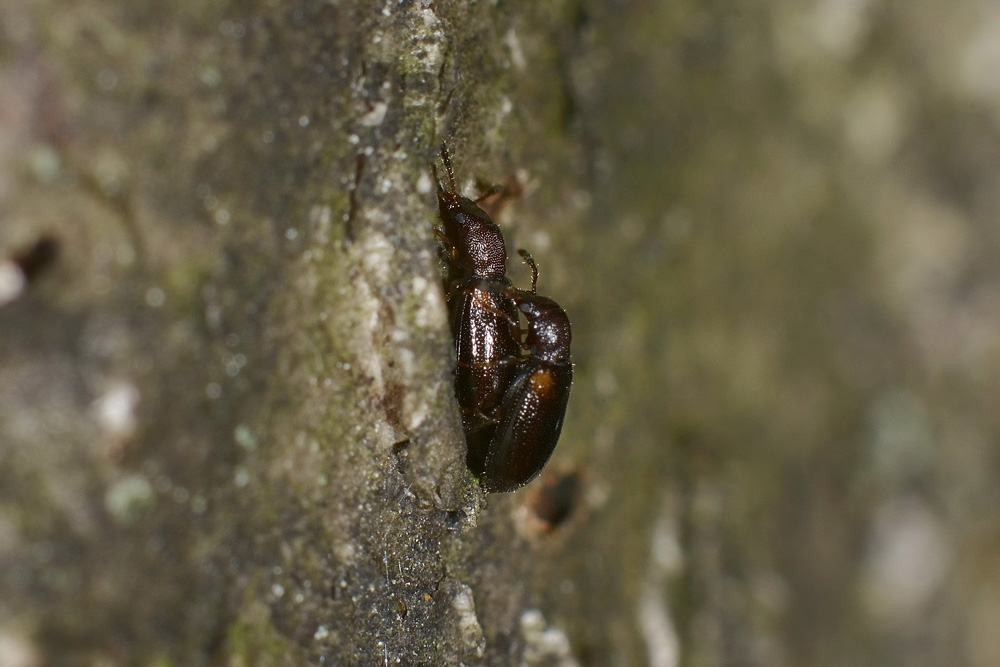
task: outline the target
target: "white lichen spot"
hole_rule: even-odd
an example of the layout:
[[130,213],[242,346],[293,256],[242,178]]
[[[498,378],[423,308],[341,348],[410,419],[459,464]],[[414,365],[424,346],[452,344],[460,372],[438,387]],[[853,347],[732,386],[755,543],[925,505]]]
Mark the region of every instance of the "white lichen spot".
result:
[[510,28],[505,35],[504,41],[511,54],[511,61],[518,70],[525,70],[527,65],[526,59],[518,37],[514,28]]
[[662,574],[668,576],[676,575],[682,568],[684,559],[679,537],[679,532],[677,524],[672,512],[665,512],[657,521],[654,526],[651,538],[651,564]]
[[459,630],[462,637],[468,646],[475,649],[477,657],[482,657],[485,650],[485,638],[476,613],[473,593],[469,586],[460,584],[451,604],[457,615]]
[[540,253],[546,252],[552,245],[552,239],[548,232],[544,230],[533,230],[530,235],[532,245],[531,247],[536,251]]
[[166,299],[166,295],[164,290],[156,285],[148,289],[145,296],[145,300],[148,306],[155,308],[163,307]]
[[667,493],[664,503],[664,508],[652,528],[650,540],[649,567],[644,579],[643,591],[636,609],[636,620],[647,649],[648,664],[657,667],[676,667],[680,660],[680,641],[667,602],[666,582],[679,573],[684,561],[677,520],[677,501],[673,494]]
[[439,27],[440,22],[433,9],[430,3],[425,3],[425,6],[421,8],[421,14],[425,27],[434,29]]
[[219,137],[216,135],[207,135],[202,139],[201,146],[202,150],[208,153],[214,152],[218,148],[219,142]]
[[358,277],[353,283],[356,295],[355,300],[359,328],[358,335],[355,339],[355,356],[358,368],[361,372],[372,380],[374,392],[380,392],[383,386],[383,378],[382,373],[383,365],[381,356],[376,350],[374,340],[378,326],[380,303],[373,293],[368,281]]
[[543,631],[545,627],[544,617],[539,609],[530,609],[523,612],[520,619],[521,631],[533,634]]
[[210,87],[214,87],[221,83],[221,73],[216,67],[204,67],[199,74],[199,78],[203,85]]
[[279,583],[274,583],[271,588],[271,591],[275,598],[279,598],[283,596],[285,592],[285,588]]
[[127,382],[120,382],[113,385],[93,403],[92,409],[96,420],[106,434],[116,439],[129,437],[133,432],[136,426],[135,410],[140,400],[139,392],[133,385]]
[[195,494],[191,501],[191,510],[196,514],[202,514],[206,512],[208,507],[208,503],[207,498],[200,494]]
[[[414,59],[420,62],[425,72],[436,72],[440,67],[442,60],[442,53],[441,46],[443,38],[440,21],[429,3],[421,3],[425,6],[420,8],[420,22],[411,22],[411,28],[413,35],[411,42],[414,46],[411,54]],[[408,99],[408,104],[419,107],[428,101],[421,99]]]
[[314,640],[320,641],[327,638],[330,634],[328,628],[324,625],[319,625],[314,634]]
[[430,406],[427,401],[417,400],[415,405],[407,405],[407,426],[412,432],[420,427],[426,419],[430,412]]
[[[356,547],[352,544],[348,542],[338,542],[332,547],[333,554],[339,563],[349,566],[354,565],[358,558],[358,552]],[[339,583],[341,589],[346,589],[348,585],[346,580],[341,580]]]
[[639,602],[637,613],[638,624],[647,649],[648,660],[647,664],[653,667],[675,667],[679,664],[680,646],[675,627],[665,601],[665,592],[658,587],[646,586]]
[[400,347],[397,352],[397,363],[399,371],[404,381],[408,383],[413,377],[416,371],[416,355],[413,350],[408,347]]
[[38,650],[31,640],[27,637],[5,628],[0,628],[0,664],[4,667],[39,667],[43,664]]
[[510,98],[506,96],[501,96],[501,102],[500,111],[502,116],[506,116],[510,114],[513,109],[513,103]]
[[254,451],[257,447],[258,441],[251,428],[245,424],[240,423],[234,428],[234,439],[237,444],[247,451]]
[[0,306],[10,302],[19,297],[23,291],[26,284],[26,279],[24,273],[15,262],[5,260],[0,262]]
[[568,638],[564,631],[558,628],[548,627],[543,615],[538,609],[530,609],[523,612],[520,619],[520,628],[525,643],[524,654],[524,661],[528,664],[539,664],[556,665],[560,667],[577,667],[578,663],[573,656]]
[[358,122],[363,126],[372,127],[381,125],[385,118],[388,106],[387,103],[379,101],[374,104],[371,110],[360,118]]
[[394,248],[387,236],[377,233],[373,233],[366,236],[362,243],[362,262],[365,272],[371,276],[376,281],[383,284],[388,282],[394,258]]
[[433,183],[431,177],[426,173],[422,172],[418,178],[416,185],[417,193],[427,195],[433,190]]
[[910,624],[933,601],[934,595],[940,588],[952,562],[950,539],[943,523],[936,517],[923,500],[916,498],[897,498],[886,503],[877,513],[863,580],[863,595],[869,612],[877,619],[890,626]]
[[61,159],[58,152],[50,145],[42,143],[35,146],[28,152],[28,163],[33,174],[41,183],[50,184],[60,175],[61,167]]
[[151,505],[154,499],[154,489],[144,475],[134,474],[125,477],[112,484],[107,490],[104,497],[104,507],[110,517],[120,525],[128,525],[135,521],[145,509]]
[[234,481],[235,485],[239,488],[246,486],[249,482],[249,475],[248,471],[244,468],[240,467],[241,468],[237,468],[234,474]]
[[308,218],[310,227],[313,231],[314,236],[319,243],[325,244],[329,242],[329,232],[331,228],[332,214],[332,207],[325,205],[315,205],[310,209]]
[[427,288],[428,282],[423,276],[415,276],[411,282],[411,290],[414,295],[418,296],[422,296],[424,292]]
[[425,278],[417,276],[411,283],[411,289],[414,295],[419,301],[415,314],[415,323],[419,328],[442,327],[447,317],[445,304],[442,291],[438,286],[430,284]]

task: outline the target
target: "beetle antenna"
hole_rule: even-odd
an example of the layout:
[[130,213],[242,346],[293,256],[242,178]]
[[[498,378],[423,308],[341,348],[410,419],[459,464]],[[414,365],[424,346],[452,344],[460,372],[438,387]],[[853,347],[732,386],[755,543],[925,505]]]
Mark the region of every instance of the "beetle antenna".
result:
[[538,275],[538,271],[537,266],[531,255],[525,249],[519,249],[518,252],[526,264],[528,264],[532,272],[532,283],[531,290],[532,294],[536,294],[536,287]]
[[447,148],[446,143],[442,142],[441,147],[441,158],[446,170],[451,187],[451,191],[454,195],[458,192],[449,153]]

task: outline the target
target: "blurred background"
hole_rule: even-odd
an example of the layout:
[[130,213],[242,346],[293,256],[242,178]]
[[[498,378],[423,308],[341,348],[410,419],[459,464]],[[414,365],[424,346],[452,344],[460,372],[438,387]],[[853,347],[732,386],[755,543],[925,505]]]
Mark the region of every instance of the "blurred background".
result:
[[[589,439],[595,468],[635,480],[659,476],[638,503],[660,502],[660,524],[683,545],[679,556],[652,537],[646,581],[666,580],[681,611],[682,664],[860,664],[883,665],[1000,664],[997,620],[997,420],[994,407],[998,358],[997,187],[1000,14],[985,5],[823,0],[748,7],[722,4],[628,3],[593,8],[593,71],[583,74],[580,124],[600,148],[586,161],[595,171],[585,238],[574,238],[580,270],[601,275],[572,306],[586,318],[577,340],[581,373],[594,387],[570,408],[611,418],[598,425],[567,419],[568,439]],[[753,629],[734,647],[734,626]],[[642,616],[652,629],[655,606]]]
[[[581,373],[594,387],[570,408],[611,418],[597,426],[569,418],[567,439],[589,439],[595,468],[638,480],[654,474],[662,481],[636,503],[660,502],[661,521],[684,546],[676,560],[653,532],[647,581],[676,577],[672,599],[691,606],[680,621],[684,664],[1000,664],[997,624],[997,420],[994,407],[998,357],[997,187],[1000,14],[984,5],[823,0],[772,4],[754,9],[723,4],[629,3],[594,8],[594,79],[585,80],[580,123],[600,147],[587,161],[596,173],[588,220],[577,264],[601,276],[572,306],[586,318],[577,340]],[[733,625],[751,629],[744,645],[732,646]]]

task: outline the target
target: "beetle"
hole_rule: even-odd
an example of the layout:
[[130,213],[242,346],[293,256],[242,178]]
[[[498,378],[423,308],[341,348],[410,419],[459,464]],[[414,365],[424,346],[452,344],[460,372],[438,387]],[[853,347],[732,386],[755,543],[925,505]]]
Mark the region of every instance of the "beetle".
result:
[[[554,301],[536,293],[538,268],[527,251],[518,251],[532,270],[531,291],[515,288],[506,276],[506,249],[500,228],[475,201],[459,195],[447,147],[442,143],[441,156],[450,188],[446,190],[434,168],[442,230],[438,232],[449,268],[449,285],[446,295],[456,352],[456,395],[461,411],[467,442],[467,465],[488,492],[510,492],[535,478],[550,457],[560,435],[572,382],[573,369],[570,357],[571,328],[566,312]],[[522,333],[519,320],[523,313],[528,329]]]
[[[443,228],[439,233],[449,266],[449,284],[446,297],[457,358],[456,379],[456,396],[462,413],[463,425],[467,438],[484,442],[489,439],[496,422],[495,414],[506,389],[513,378],[521,357],[516,307],[503,293],[511,284],[506,275],[506,250],[499,226],[473,201],[458,194],[453,170],[446,146],[442,143],[441,156],[451,189],[446,189],[437,177],[437,195]],[[470,469],[481,467],[478,456],[482,446],[470,441]]]
[[531,292],[512,287],[505,288],[504,294],[526,318],[528,324],[523,346],[527,354],[518,365],[515,375],[506,390],[497,415],[498,421],[490,441],[486,446],[483,468],[480,479],[485,490],[492,492],[507,492],[516,490],[536,477],[549,459],[558,441],[562,428],[572,383],[573,369],[570,352],[571,328],[567,314],[555,301],[536,293],[537,269],[527,252],[520,253],[531,266],[533,275]]

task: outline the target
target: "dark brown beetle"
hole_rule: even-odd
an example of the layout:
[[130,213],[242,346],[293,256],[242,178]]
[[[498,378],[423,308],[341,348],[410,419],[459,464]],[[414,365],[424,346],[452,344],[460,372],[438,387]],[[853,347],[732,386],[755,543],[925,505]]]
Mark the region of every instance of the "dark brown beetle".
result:
[[[441,154],[451,190],[445,190],[439,178],[437,187],[440,215],[445,229],[439,234],[446,251],[450,271],[447,298],[457,355],[456,390],[468,446],[467,465],[480,478],[485,491],[510,492],[533,480],[548,460],[560,436],[574,371],[570,359],[570,322],[559,304],[536,293],[537,267],[526,251],[519,251],[533,271],[531,292],[514,288],[506,276],[506,250],[500,229],[475,202],[458,194],[450,158],[443,144]],[[524,313],[528,327],[522,343],[519,314]]]
[[453,171],[446,147],[442,145],[441,154],[451,188],[446,191],[438,179],[437,194],[444,229],[440,236],[447,253],[450,272],[447,299],[457,358],[456,395],[462,414],[464,431],[470,440],[470,466],[474,471],[480,467],[481,443],[489,439],[496,420],[495,413],[517,369],[521,354],[517,327],[517,312],[513,302],[504,296],[504,291],[512,285],[506,277],[506,250],[500,229],[475,202],[458,194]]
[[537,271],[528,254],[521,251],[533,270],[532,292],[508,287],[504,293],[526,317],[528,325],[524,345],[528,354],[518,366],[515,376],[505,392],[498,414],[498,423],[486,448],[481,484],[489,492],[510,492],[526,484],[536,477],[551,456],[560,435],[572,383],[573,369],[570,355],[571,327],[565,312],[554,300],[535,294]]

